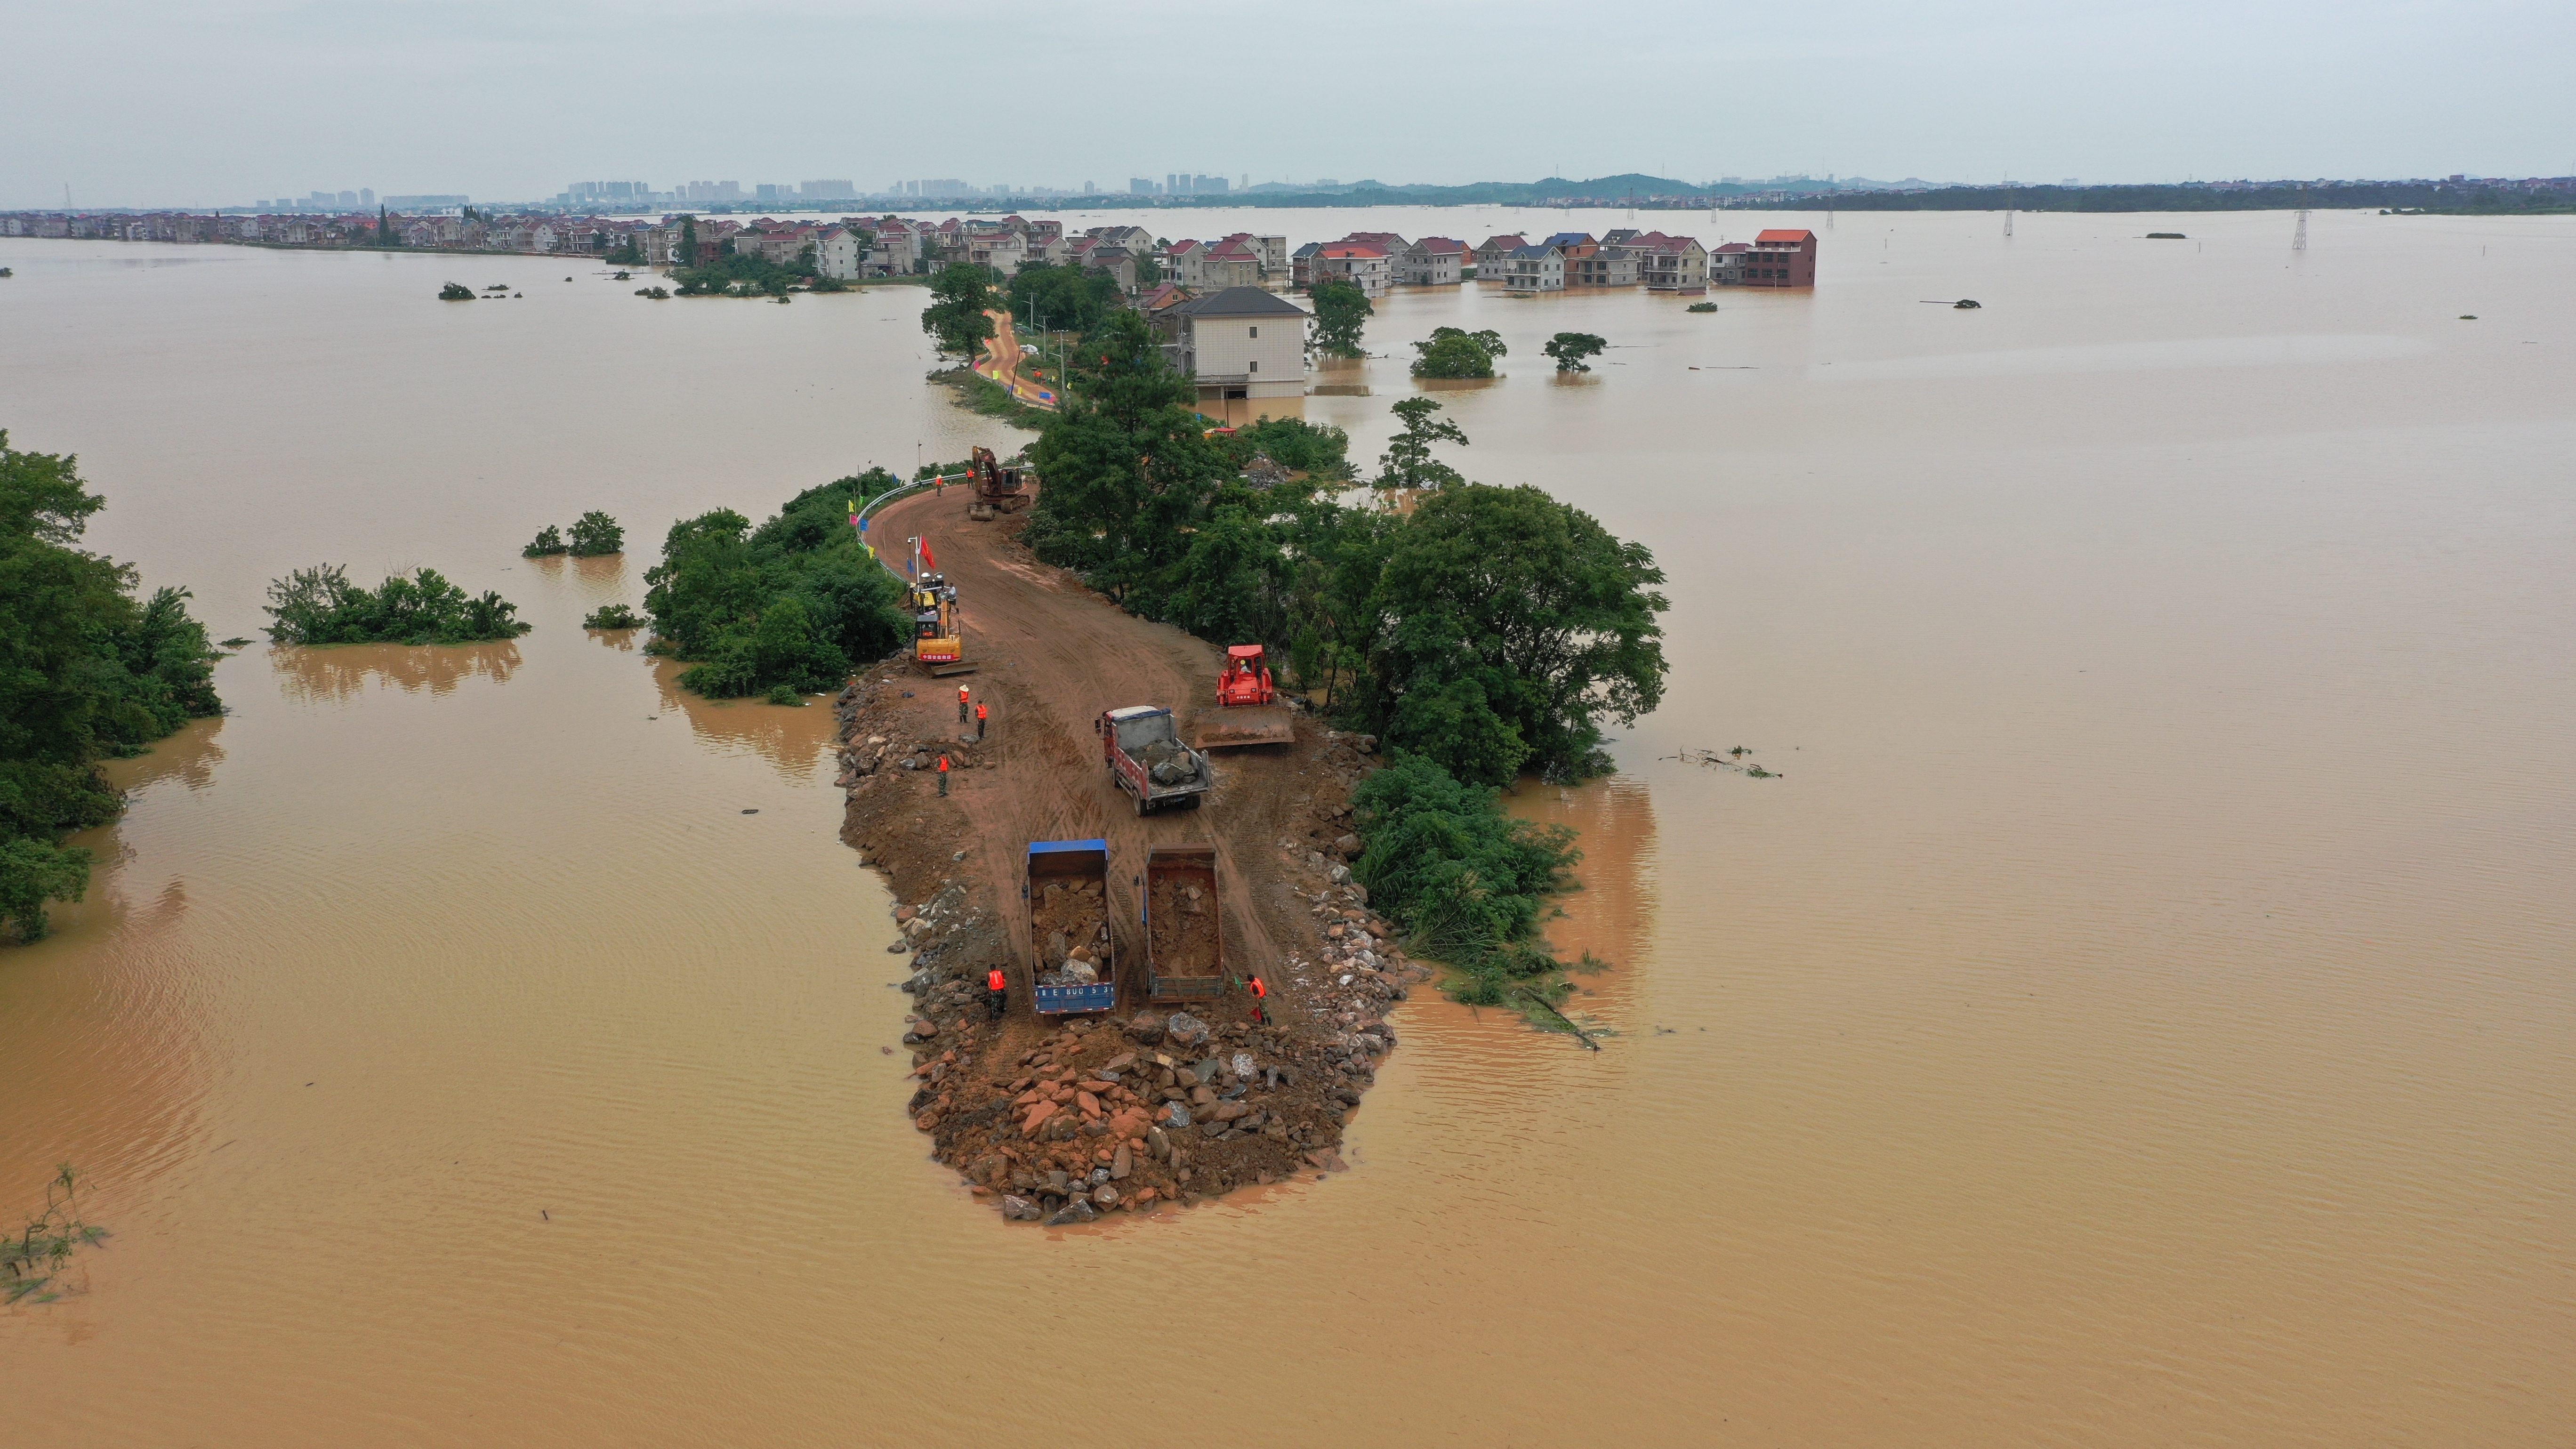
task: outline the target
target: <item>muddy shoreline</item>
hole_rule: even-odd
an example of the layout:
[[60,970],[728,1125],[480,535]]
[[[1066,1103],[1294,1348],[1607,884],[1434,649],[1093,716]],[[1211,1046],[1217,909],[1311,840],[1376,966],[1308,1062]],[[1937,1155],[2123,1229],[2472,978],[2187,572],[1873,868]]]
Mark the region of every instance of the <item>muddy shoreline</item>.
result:
[[[890,883],[912,1009],[904,1036],[914,1089],[905,1106],[936,1158],[1006,1217],[1068,1225],[1103,1215],[1204,1202],[1231,1190],[1342,1172],[1341,1135],[1397,1038],[1385,1012],[1432,973],[1389,944],[1390,929],[1349,876],[1351,790],[1376,764],[1372,743],[1299,717],[1295,743],[1218,756],[1218,785],[1205,809],[1137,820],[1100,765],[1090,723],[1100,709],[1143,702],[1168,704],[1185,717],[1213,688],[1216,650],[1173,629],[1123,614],[1018,546],[1016,520],[966,524],[959,500],[926,495],[889,508],[890,531],[942,529],[941,559],[967,607],[974,675],[935,681],[898,659],[870,667],[835,699],[845,809],[842,838]],[[1117,1011],[1059,1022],[1033,1013],[1017,866],[1030,839],[1110,838],[1109,914],[1119,958]],[[1158,1004],[1146,1000],[1136,893],[1145,840],[1210,839],[1223,865],[1215,905],[1225,937],[1225,989],[1215,998]],[[956,718],[960,682],[995,715],[983,741]],[[997,964],[1010,982],[1008,1012],[988,1020],[984,977]],[[1259,1013],[1243,982],[1256,973],[1270,990]],[[952,766],[944,798],[934,765],[944,752]],[[1085,650],[1062,647],[1082,633],[1098,636]]]

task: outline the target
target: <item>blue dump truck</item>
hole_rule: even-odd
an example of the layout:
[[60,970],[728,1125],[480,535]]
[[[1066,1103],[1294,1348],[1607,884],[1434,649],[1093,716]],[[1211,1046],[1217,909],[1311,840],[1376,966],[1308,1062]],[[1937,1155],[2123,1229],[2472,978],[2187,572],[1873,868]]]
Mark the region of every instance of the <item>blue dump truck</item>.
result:
[[1102,839],[1031,842],[1027,848],[1023,889],[1029,924],[1029,961],[1035,1009],[1042,1014],[1055,1015],[1113,1011],[1118,1003],[1108,886],[1109,845]]

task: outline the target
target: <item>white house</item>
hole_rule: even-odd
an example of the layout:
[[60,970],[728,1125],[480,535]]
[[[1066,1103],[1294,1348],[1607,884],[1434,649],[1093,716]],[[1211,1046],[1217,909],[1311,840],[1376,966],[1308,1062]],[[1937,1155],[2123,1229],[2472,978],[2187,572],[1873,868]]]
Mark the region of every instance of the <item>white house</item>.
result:
[[1306,387],[1306,325],[1312,315],[1283,297],[1256,286],[1236,286],[1164,309],[1155,320],[1165,336],[1166,351],[1176,366],[1196,378],[1200,403],[1302,397]]
[[1405,248],[1394,260],[1394,278],[1399,284],[1433,286],[1461,283],[1468,249],[1462,240],[1439,237],[1425,237]]

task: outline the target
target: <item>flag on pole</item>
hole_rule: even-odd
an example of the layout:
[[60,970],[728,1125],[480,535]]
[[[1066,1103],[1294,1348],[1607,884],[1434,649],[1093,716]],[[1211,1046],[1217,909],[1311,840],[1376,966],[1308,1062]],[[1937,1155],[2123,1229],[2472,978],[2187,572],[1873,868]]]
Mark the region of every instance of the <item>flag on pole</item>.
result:
[[936,570],[937,566],[928,540],[924,537],[920,542],[920,549],[923,561],[928,568]]

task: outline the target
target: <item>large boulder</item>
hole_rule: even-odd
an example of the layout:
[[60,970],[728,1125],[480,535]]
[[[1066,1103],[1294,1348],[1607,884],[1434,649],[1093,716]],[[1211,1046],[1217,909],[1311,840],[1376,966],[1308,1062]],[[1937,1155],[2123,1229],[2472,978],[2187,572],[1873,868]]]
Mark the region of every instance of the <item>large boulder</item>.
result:
[[1206,1040],[1211,1032],[1208,1023],[1185,1012],[1176,1012],[1164,1024],[1164,1035],[1175,1045],[1194,1046]]
[[1007,1220],[1018,1221],[1040,1221],[1044,1215],[1038,1204],[1025,1197],[1014,1194],[1005,1194],[1001,1199],[1001,1211]]
[[1083,1197],[1074,1197],[1063,1207],[1044,1220],[1046,1225],[1052,1227],[1084,1224],[1095,1221],[1099,1215],[1089,1200]]

